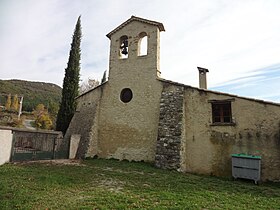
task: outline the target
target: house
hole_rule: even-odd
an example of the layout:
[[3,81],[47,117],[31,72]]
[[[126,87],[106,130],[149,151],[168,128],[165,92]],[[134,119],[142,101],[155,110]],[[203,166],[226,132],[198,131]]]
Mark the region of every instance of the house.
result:
[[[280,180],[280,104],[242,97],[230,94],[212,91],[207,89],[206,75],[209,70],[199,67],[200,88],[198,88],[166,80],[160,77],[160,32],[165,30],[162,23],[133,16],[106,35],[110,40],[109,77],[108,81],[93,89],[77,97],[77,109],[66,133],[64,139],[66,144],[70,143],[70,157],[82,158],[97,156],[101,158],[109,158],[154,162],[157,167],[195,173],[222,176],[231,176],[231,153],[243,153],[262,156],[262,180]],[[147,46],[142,46],[145,38]]]

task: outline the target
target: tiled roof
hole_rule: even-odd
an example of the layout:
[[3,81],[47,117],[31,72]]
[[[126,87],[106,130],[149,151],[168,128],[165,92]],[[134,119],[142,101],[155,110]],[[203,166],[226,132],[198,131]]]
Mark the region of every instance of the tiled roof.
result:
[[106,37],[111,38],[112,33],[113,34],[128,24],[133,21],[137,21],[149,24],[154,25],[158,27],[160,31],[165,31],[164,27],[162,23],[146,19],[140,18],[141,17],[131,16],[132,17],[117,27],[105,36],[108,36]]
[[257,99],[246,97],[236,95],[228,93],[227,93],[216,91],[211,90],[207,89],[203,89],[195,87],[194,87],[180,83],[171,81],[172,80],[167,80],[162,78],[158,78],[156,79],[162,82],[167,83],[174,85],[183,87],[191,89],[197,89],[195,90],[206,92],[213,93],[215,94],[228,96],[243,99],[253,101],[264,104],[269,104],[273,105],[280,106],[280,103],[279,103]]

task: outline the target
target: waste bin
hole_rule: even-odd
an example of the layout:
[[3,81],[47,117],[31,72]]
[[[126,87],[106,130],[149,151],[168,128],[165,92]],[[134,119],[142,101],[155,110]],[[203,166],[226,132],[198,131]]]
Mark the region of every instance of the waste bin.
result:
[[250,155],[244,154],[232,154],[232,175],[234,179],[241,178],[254,180],[255,184],[258,184],[259,180],[260,182],[261,166],[261,156]]

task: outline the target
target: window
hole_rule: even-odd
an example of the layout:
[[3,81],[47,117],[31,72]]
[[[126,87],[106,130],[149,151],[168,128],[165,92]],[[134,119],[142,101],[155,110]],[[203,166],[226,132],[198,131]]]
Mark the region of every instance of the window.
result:
[[121,101],[125,103],[126,103],[130,102],[133,97],[133,93],[132,93],[131,89],[127,88],[124,88],[121,92],[120,97]]
[[143,32],[139,34],[138,49],[138,56],[143,56],[147,55],[148,42],[147,35],[145,32]]
[[128,57],[129,50],[128,47],[128,37],[126,36],[122,36],[120,39],[120,47],[119,54],[121,59],[129,58]]
[[232,119],[231,102],[229,101],[217,101],[215,102],[211,102],[212,104],[212,118],[213,123],[232,123]]

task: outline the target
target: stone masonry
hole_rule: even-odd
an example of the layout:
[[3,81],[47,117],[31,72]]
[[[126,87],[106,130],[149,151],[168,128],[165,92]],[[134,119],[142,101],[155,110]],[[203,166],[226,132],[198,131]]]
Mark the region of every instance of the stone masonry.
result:
[[[121,160],[155,162],[155,166],[165,169],[178,170],[185,172],[222,176],[231,176],[231,154],[243,153],[262,156],[261,171],[261,180],[280,180],[280,141],[279,136],[280,104],[242,97],[230,94],[208,90],[206,76],[207,69],[198,68],[203,75],[203,85],[198,88],[174,82],[160,78],[160,32],[165,30],[162,23],[133,16],[106,35],[110,40],[109,67],[109,76],[107,82],[77,97],[77,109],[64,138],[64,148],[69,148],[69,142],[73,139],[80,140],[75,158],[97,157],[102,158],[113,158]],[[123,90],[131,90],[130,101],[123,101]],[[228,107],[230,122],[224,122],[224,107]],[[147,53],[142,56],[141,52],[141,46],[147,47]],[[122,51],[124,46],[128,54],[123,56]],[[147,42],[142,42],[146,36]],[[217,108],[218,112],[213,112]]]
[[169,85],[165,84],[161,95],[160,106],[160,110],[159,123],[157,143],[156,148],[155,165],[160,168],[167,169],[180,169],[180,155],[182,135],[183,123],[183,111],[184,87],[177,87],[171,90]]
[[85,158],[88,150],[92,133],[92,129],[94,125],[96,116],[96,104],[93,103],[89,105],[85,104],[81,110],[76,111],[76,112],[73,118],[65,135],[64,139],[69,139],[68,141],[64,141],[63,147],[69,148],[70,141],[69,143],[70,137],[74,134],[80,134],[81,136],[80,142],[77,149],[76,158]]

